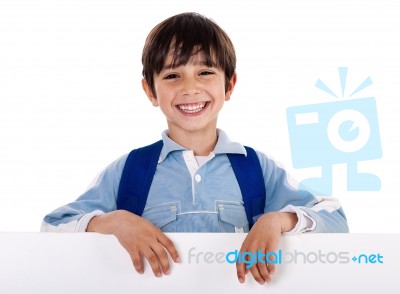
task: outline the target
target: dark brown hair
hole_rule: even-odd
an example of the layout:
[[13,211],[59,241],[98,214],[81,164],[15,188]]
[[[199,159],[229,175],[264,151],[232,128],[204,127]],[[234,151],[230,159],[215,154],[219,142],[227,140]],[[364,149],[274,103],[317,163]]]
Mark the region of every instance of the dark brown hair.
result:
[[153,75],[160,73],[164,65],[166,59],[171,49],[173,49],[173,58],[171,66],[176,67],[187,64],[192,55],[200,51],[204,51],[206,66],[215,66],[224,71],[226,82],[225,91],[227,88],[230,80],[235,72],[236,64],[236,57],[234,47],[229,37],[215,22],[208,18],[197,13],[183,13],[171,17],[163,21],[153,28],[147,37],[143,50],[142,57],[143,70],[142,72],[143,76],[152,90],[154,95],[156,95],[155,91]]

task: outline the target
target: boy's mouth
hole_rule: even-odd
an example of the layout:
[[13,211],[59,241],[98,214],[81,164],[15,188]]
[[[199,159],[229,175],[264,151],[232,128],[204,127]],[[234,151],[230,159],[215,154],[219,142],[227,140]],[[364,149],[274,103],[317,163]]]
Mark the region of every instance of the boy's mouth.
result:
[[181,104],[177,105],[177,106],[180,110],[186,114],[195,114],[201,112],[208,104],[208,102],[204,101],[202,101],[202,102],[186,104]]

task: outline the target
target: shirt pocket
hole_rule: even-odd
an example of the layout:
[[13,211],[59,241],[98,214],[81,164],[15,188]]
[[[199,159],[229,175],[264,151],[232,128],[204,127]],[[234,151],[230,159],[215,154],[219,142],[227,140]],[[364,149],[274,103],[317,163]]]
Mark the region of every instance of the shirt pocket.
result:
[[146,207],[142,215],[142,217],[148,220],[154,225],[159,228],[164,232],[176,232],[176,228],[177,212],[179,206],[179,202],[170,202],[168,203],[164,203],[148,207]]
[[249,225],[244,206],[241,202],[217,201],[216,206],[217,204],[217,212],[218,210],[220,228],[221,232],[235,232],[239,233],[244,232],[249,232]]

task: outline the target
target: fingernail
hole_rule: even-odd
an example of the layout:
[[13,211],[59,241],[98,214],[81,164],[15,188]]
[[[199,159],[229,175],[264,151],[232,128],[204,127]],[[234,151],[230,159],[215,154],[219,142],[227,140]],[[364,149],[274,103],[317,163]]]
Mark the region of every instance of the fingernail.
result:
[[244,283],[245,281],[246,280],[242,277],[240,277],[238,278],[240,283]]
[[170,269],[168,269],[165,273],[165,275],[169,275],[170,273]]
[[176,263],[180,263],[181,261],[180,257],[177,257],[175,261]]
[[157,272],[156,275],[156,277],[161,277],[163,275],[159,272]]

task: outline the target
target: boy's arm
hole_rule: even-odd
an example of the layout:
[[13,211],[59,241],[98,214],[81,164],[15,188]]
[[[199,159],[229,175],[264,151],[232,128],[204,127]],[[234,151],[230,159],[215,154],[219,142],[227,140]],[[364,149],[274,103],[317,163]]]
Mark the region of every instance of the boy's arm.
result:
[[[276,252],[279,242],[282,233],[322,232],[348,232],[347,222],[343,211],[338,200],[333,197],[316,197],[307,191],[298,189],[289,183],[285,170],[279,167],[262,153],[258,153],[261,165],[264,175],[266,190],[266,201],[264,213],[256,222],[244,241],[240,252],[257,252],[259,249],[264,254],[271,251]],[[240,282],[244,282],[245,275],[249,270],[257,282],[261,284],[271,281],[271,275],[275,270],[275,264],[258,263],[246,269],[244,263],[237,264],[237,274]]]
[[141,217],[127,211],[121,210],[116,210],[116,202],[120,180],[125,163],[127,155],[117,160],[111,164],[93,181],[88,190],[75,201],[59,208],[47,215],[42,222],[41,231],[54,232],[84,232],[88,231],[115,235],[123,247],[127,250],[131,257],[135,268],[140,274],[144,270],[142,257],[147,258],[155,276],[169,273],[169,261],[167,252],[175,262],[179,262],[179,257],[176,249],[171,240],[156,227]]
[[119,183],[127,155],[125,155],[120,158],[109,165],[94,179],[88,189],[77,199],[73,202],[63,206],[55,210],[44,217],[41,228],[41,231],[52,232],[85,232],[88,224],[92,218],[98,215],[112,211],[116,209],[116,200],[118,192]]
[[347,220],[339,202],[337,198],[330,196],[315,196],[309,191],[299,189],[294,180],[292,181],[284,169],[278,166],[275,162],[268,158],[263,153],[258,153],[261,165],[264,175],[267,199],[265,204],[264,213],[273,212],[290,212],[296,214],[298,221],[293,229],[287,233],[298,233],[309,232],[318,233],[322,232],[327,233],[343,233],[348,232]]

